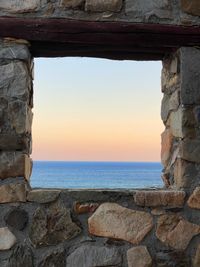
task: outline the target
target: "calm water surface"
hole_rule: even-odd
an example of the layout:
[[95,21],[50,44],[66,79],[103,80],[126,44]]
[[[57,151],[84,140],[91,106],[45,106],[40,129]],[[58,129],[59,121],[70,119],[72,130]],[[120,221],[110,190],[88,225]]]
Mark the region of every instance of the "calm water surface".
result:
[[110,189],[117,188],[133,188],[156,187],[160,187],[164,186],[160,177],[162,168],[161,164],[156,162],[151,163],[137,162],[66,162],[34,161],[33,166],[33,171],[31,179],[31,183],[32,187],[65,188],[106,188]]

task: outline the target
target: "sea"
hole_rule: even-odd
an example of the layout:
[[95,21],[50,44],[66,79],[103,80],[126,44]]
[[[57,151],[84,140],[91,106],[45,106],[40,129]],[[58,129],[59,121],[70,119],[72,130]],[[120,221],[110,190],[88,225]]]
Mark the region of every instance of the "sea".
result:
[[33,169],[31,179],[31,186],[34,188],[58,188],[81,189],[124,189],[147,188],[159,188],[163,186],[163,183],[161,179],[161,174],[162,168],[161,163],[157,162],[75,162],[53,161],[33,161]]

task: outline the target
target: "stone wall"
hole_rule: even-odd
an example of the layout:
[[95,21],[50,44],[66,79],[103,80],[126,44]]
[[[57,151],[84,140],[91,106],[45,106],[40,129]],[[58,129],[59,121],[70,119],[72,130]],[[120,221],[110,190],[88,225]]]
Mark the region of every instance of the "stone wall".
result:
[[200,4],[198,0],[147,0],[92,0],[18,0],[0,0],[0,16],[31,18],[60,18],[77,19],[95,21],[99,20],[102,21],[123,21],[149,23],[153,23],[183,25],[200,25]]
[[161,116],[166,128],[162,135],[162,144],[161,159],[164,166],[163,179],[166,187],[180,189],[184,189],[189,192],[195,189],[200,183],[200,133],[199,129],[200,125],[200,67],[200,52],[199,48],[181,48],[175,53],[167,57],[163,60],[162,80],[162,90],[164,94],[161,110]]
[[36,189],[28,192],[24,203],[9,203],[0,205],[0,267],[6,267],[47,267],[51,266],[60,267],[97,267],[101,266],[126,267],[138,267],[153,266],[158,267],[169,266],[198,267],[200,262],[200,204],[199,200],[200,188],[198,188],[188,200],[188,196],[182,191],[158,190],[119,191],[97,190],[84,190],[80,191],[68,190],[42,190]]
[[[161,116],[166,128],[162,136],[161,160],[164,167],[162,175],[165,187],[161,190],[126,190],[122,191],[96,190],[65,190],[31,189],[29,183],[32,168],[31,153],[31,133],[33,98],[33,60],[29,49],[31,44],[27,41],[11,38],[0,39],[0,267],[107,267],[200,267],[200,133],[199,129],[200,119],[200,51],[198,47],[183,47],[167,54],[163,60],[162,83],[162,89],[164,96],[162,101]],[[56,0],[1,0],[0,5],[0,17],[31,18],[60,18],[96,21],[119,21],[181,25],[200,25],[200,1],[190,0],[158,0]]]

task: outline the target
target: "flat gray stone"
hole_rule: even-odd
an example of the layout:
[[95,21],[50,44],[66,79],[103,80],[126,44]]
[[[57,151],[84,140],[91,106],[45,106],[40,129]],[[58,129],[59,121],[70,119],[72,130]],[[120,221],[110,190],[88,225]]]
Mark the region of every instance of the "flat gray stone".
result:
[[199,140],[185,139],[180,144],[180,157],[183,159],[191,162],[200,163],[200,142]]
[[78,248],[67,257],[66,267],[70,266],[71,267],[91,267],[106,266],[110,267],[111,266],[120,267],[122,263],[122,257],[119,252],[119,250],[113,247],[100,246],[96,246],[91,244],[87,244],[83,245]]
[[0,84],[0,97],[4,97],[8,98],[9,97],[16,98],[20,99],[24,101],[27,100],[28,102],[29,98],[29,89],[31,86],[31,80],[25,63],[20,61],[13,61],[8,64],[2,65],[0,65],[0,77],[1,75]]
[[87,11],[98,12],[110,11],[111,12],[117,12],[121,10],[122,6],[122,0],[90,0],[86,0],[85,6],[85,10]]
[[7,267],[33,267],[34,265],[33,258],[33,254],[31,249],[26,245],[18,245],[13,251],[9,259],[9,261]]
[[16,209],[13,209],[6,215],[5,220],[6,224],[15,229],[20,231],[24,229],[26,226],[28,222],[29,216],[28,218],[28,214],[25,210],[18,208],[14,208]]
[[59,250],[55,250],[54,248],[54,252],[51,252],[44,256],[42,260],[39,263],[37,267],[65,267],[66,265],[66,258],[65,251],[61,249]]
[[[27,45],[8,42],[4,41],[5,42],[0,42],[0,60],[3,59],[12,60],[17,59],[25,61],[26,59],[26,61],[30,60],[31,56],[29,51]],[[7,2],[9,2],[8,0]]]
[[187,105],[196,104],[200,104],[200,89],[199,91],[200,85],[200,50],[195,48],[186,48],[186,47],[180,49],[181,54],[180,58],[181,64],[181,92],[180,90],[182,104]]
[[37,190],[33,190],[29,191],[28,195],[27,196],[27,200],[31,202],[37,202],[42,204],[43,203],[49,203],[55,201],[58,197],[61,191],[59,190],[43,189],[35,189]]
[[150,1],[144,0],[126,0],[125,5],[125,9],[126,13],[133,13],[137,15],[137,17],[140,16],[147,19],[151,17],[151,16],[155,16],[159,18],[171,18],[172,14],[171,13],[171,8],[170,1],[168,0],[148,0]]
[[15,236],[13,234],[7,227],[2,227],[4,228],[0,228],[0,250],[8,250],[13,247],[16,242],[17,241]]

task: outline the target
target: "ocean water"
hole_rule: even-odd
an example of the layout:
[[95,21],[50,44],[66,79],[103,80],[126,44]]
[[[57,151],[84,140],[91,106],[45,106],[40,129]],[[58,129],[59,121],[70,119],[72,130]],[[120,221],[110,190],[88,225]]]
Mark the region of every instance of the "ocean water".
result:
[[161,178],[161,173],[162,167],[160,163],[156,162],[149,163],[145,162],[66,162],[34,161],[33,166],[33,170],[31,178],[31,187],[52,188],[78,188],[82,189],[87,188],[95,189],[93,188],[122,189],[140,188],[161,187],[163,186]]

